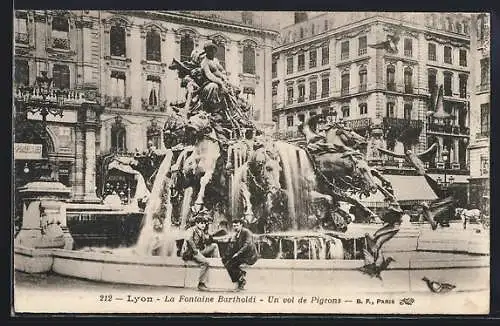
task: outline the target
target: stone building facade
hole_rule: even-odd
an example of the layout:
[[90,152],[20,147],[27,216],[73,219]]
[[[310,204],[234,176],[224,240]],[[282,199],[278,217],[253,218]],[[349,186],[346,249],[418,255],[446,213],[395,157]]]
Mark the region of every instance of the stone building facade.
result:
[[[14,114],[15,148],[36,148],[36,144],[42,146],[41,157],[32,152],[20,157],[15,155],[15,186],[20,186],[38,177],[41,166],[49,164],[53,177],[72,189],[72,199],[78,201],[97,201],[95,183],[96,134],[99,124],[99,114],[101,109],[97,102],[97,94],[100,58],[90,51],[98,42],[99,28],[97,22],[83,12],[75,11],[18,10],[14,12]],[[37,79],[41,80],[44,71],[47,78],[52,78],[52,88],[46,93],[35,85]],[[43,118],[41,107],[49,108],[54,114],[61,110],[62,115],[49,114]],[[56,90],[66,91],[58,95]]]
[[472,64],[473,68],[472,74],[471,105],[471,141],[469,146],[470,162],[470,187],[469,196],[471,208],[478,208],[488,214],[489,210],[490,195],[490,180],[489,176],[490,168],[490,90],[490,26],[488,14],[475,14],[473,17],[473,26],[471,38],[471,49],[474,53]]
[[170,103],[179,102],[185,100],[185,89],[181,88],[176,71],[169,70],[168,66],[174,58],[181,61],[187,59],[193,49],[202,48],[205,42],[212,40],[218,45],[217,57],[228,72],[230,82],[242,88],[243,95],[254,106],[253,117],[263,127],[272,128],[270,87],[271,81],[270,71],[272,42],[278,33],[242,24],[230,23],[226,20],[214,20],[201,14],[149,11],[115,12],[111,11],[89,12],[90,15],[98,16],[101,39],[99,45],[102,61],[100,73],[100,92],[104,97],[105,109],[101,119],[102,125],[98,140],[100,153],[112,151],[132,152],[145,149],[147,142],[151,139],[157,148],[163,148],[163,143],[161,130],[165,122],[165,113]]
[[[273,130],[271,107],[271,50],[278,33],[265,27],[265,20],[248,12],[232,13],[149,11],[87,11],[21,10],[15,12],[15,67],[14,86],[16,91],[21,86],[32,86],[44,70],[52,80],[54,90],[69,90],[68,100],[53,104],[64,107],[63,117],[48,115],[43,127],[44,147],[49,149],[48,158],[56,163],[58,178],[71,187],[74,200],[95,200],[96,160],[113,153],[127,154],[146,150],[148,141],[152,141],[156,148],[163,149],[162,130],[169,104],[183,100],[185,96],[176,72],[167,68],[173,59],[186,60],[193,49],[200,48],[210,39],[218,45],[217,57],[228,72],[230,82],[242,89],[243,96],[253,105],[252,118],[265,130]],[[91,93],[99,96],[100,110],[91,114],[83,108]],[[19,161],[19,170],[34,162]],[[16,96],[21,104],[25,98],[18,90]],[[36,114],[27,120],[42,120]],[[18,142],[30,142],[22,139]],[[20,125],[14,127],[21,130]]]
[[[471,24],[470,17],[464,14],[339,12],[335,13],[326,13],[290,26],[281,31],[282,44],[273,50],[273,118],[277,125],[277,137],[300,142],[302,138],[296,127],[308,117],[323,112],[333,113],[336,119],[342,119],[351,127],[369,139],[369,143],[402,153],[409,148],[419,154],[437,141],[440,145],[435,158],[429,164],[429,174],[448,183],[450,174],[456,186],[462,187],[461,193],[466,194],[468,167],[467,147],[469,138],[469,118],[468,103],[470,95],[470,38]],[[405,165],[382,155],[369,146],[367,154],[371,164],[389,173],[407,174],[412,172]],[[444,110],[452,116],[447,122],[433,120],[429,112],[435,110],[437,90],[442,84],[444,91],[443,102]],[[393,35],[400,35],[396,51],[388,51],[377,46]],[[442,162],[442,151],[445,147],[450,153],[448,162]]]

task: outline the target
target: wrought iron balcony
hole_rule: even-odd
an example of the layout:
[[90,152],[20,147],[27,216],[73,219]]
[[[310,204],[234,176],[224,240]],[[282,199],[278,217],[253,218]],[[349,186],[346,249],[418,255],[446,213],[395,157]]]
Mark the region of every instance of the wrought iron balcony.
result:
[[346,126],[354,130],[365,130],[368,128],[372,125],[372,119],[370,118],[360,118],[362,119],[345,120],[344,122]]
[[367,85],[366,83],[364,84],[360,84],[359,87],[359,92],[365,92],[367,89]]
[[412,50],[404,50],[404,55],[407,57],[412,57]]
[[429,53],[428,58],[428,60],[432,61],[436,61],[436,54]]
[[470,134],[470,130],[469,128],[464,126],[448,125],[432,123],[428,123],[430,124],[427,124],[427,131],[430,132],[435,132],[448,134],[463,135],[468,135]]
[[164,112],[166,111],[168,106],[166,101],[161,102],[155,105],[154,104],[150,104],[148,99],[143,98],[141,99],[142,109],[146,111],[159,112]]
[[417,120],[404,119],[398,118],[388,117],[384,117],[383,119],[383,123],[385,127],[395,126],[403,129],[407,128],[416,129],[421,129],[423,126],[423,121]]
[[358,50],[358,54],[359,56],[366,55],[367,53],[367,48],[365,47],[366,48],[361,48]]
[[316,100],[317,96],[317,93],[311,93],[309,96],[309,100]]
[[317,64],[317,60],[310,60],[309,64],[309,68],[315,68]]
[[70,40],[65,38],[53,38],[52,45],[52,47],[56,49],[60,49],[69,50],[70,48]]
[[349,89],[347,86],[346,88],[342,88],[341,91],[341,96],[344,96],[349,95]]
[[116,108],[129,110],[131,107],[131,96],[127,97],[117,96],[111,96],[105,95],[104,100],[104,105],[109,108]]

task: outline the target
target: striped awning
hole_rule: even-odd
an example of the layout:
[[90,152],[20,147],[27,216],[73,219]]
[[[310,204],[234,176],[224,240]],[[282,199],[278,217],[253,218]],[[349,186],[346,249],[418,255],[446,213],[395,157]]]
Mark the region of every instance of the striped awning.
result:
[[[438,197],[426,180],[424,176],[414,176],[392,175],[384,175],[385,178],[391,183],[394,190],[394,193],[400,204],[405,205],[410,205],[416,203],[421,203],[425,202],[429,203],[439,198]],[[373,194],[368,197],[361,200],[361,202],[369,207],[385,207],[386,205],[383,194],[378,191],[374,194]]]

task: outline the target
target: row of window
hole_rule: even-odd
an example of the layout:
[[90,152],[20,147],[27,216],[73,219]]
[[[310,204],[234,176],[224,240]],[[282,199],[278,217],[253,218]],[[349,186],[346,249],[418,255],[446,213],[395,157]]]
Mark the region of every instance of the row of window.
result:
[[[52,27],[53,47],[58,48],[69,49],[69,26],[68,19],[65,17],[54,16],[52,22]],[[117,57],[126,57],[127,53],[126,46],[126,31],[124,27],[119,25],[112,25],[110,29],[110,55]],[[161,36],[158,30],[152,29],[146,33],[146,60],[160,62],[161,60]],[[246,44],[243,48],[243,73],[255,74],[255,49],[250,44]],[[180,45],[181,61],[188,61],[194,48],[194,39],[189,35],[184,35],[181,39]],[[27,27],[27,18],[16,18],[15,26],[16,28],[16,42],[23,42],[28,40]],[[216,57],[225,68],[225,46],[221,42],[218,46]]]
[[[444,78],[443,81],[443,86],[444,96],[453,96],[453,73],[446,71],[442,73]],[[434,92],[437,88],[438,83],[437,82],[437,69],[428,69],[428,88],[430,93]],[[468,75],[464,74],[459,74],[459,92],[460,98],[467,98],[467,83]]]
[[[444,63],[451,64],[453,64],[453,58],[452,53],[453,49],[449,46],[445,46],[443,52],[443,58]],[[437,55],[436,44],[434,43],[429,43],[428,46],[428,60],[431,61],[437,61]],[[465,67],[467,66],[467,51],[463,49],[459,49],[459,65]]]
[[[70,89],[70,71],[67,65],[58,64],[54,64],[52,69],[53,87],[60,89]],[[14,80],[17,85],[29,86],[30,84],[29,79],[29,68],[28,61],[24,60],[15,60],[15,67]]]
[[[119,152],[127,152],[127,131],[125,127],[121,124],[114,124],[111,129],[111,150]],[[146,142],[149,144],[150,140],[157,149],[162,148],[161,129],[155,128],[147,128],[146,138],[147,136]]]
[[[386,117],[397,118],[396,109],[396,104],[391,101],[386,104]],[[404,119],[410,120],[412,117],[412,112],[413,106],[411,102],[404,102],[404,109],[403,113],[404,115]],[[359,115],[363,116],[368,114],[368,107],[367,103],[363,102],[358,105]],[[342,118],[349,118],[351,114],[351,109],[349,105],[343,105],[341,108]],[[293,127],[294,123],[294,116],[290,115],[286,117],[287,121],[287,127]],[[304,114],[299,114],[298,117],[299,122],[304,122],[305,116]],[[312,116],[316,115],[316,111],[311,111],[308,115]]]
[[[309,100],[313,100],[317,99],[318,93],[317,95],[318,89],[318,84],[317,80],[311,80],[309,83]],[[329,96],[329,77],[323,77],[321,80],[321,98],[325,98]],[[298,91],[298,95],[297,102],[303,102],[306,100],[305,95],[305,85],[302,83],[297,86]],[[287,104],[292,104],[294,100],[294,89],[292,85],[287,88]],[[275,91],[273,91],[273,96],[275,95]]]

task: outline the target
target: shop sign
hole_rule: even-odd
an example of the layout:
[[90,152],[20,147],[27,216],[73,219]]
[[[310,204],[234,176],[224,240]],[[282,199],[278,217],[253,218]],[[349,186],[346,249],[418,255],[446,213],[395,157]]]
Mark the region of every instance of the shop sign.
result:
[[41,144],[19,143],[14,143],[14,156],[15,160],[38,160],[42,159],[42,146]]

